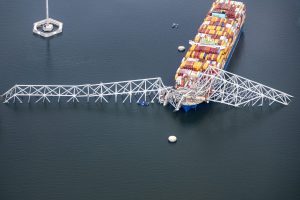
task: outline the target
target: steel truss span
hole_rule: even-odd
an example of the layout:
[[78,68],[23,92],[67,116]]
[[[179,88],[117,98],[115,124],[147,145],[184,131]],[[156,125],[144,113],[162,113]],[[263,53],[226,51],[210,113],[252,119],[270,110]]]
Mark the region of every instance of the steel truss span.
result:
[[2,95],[4,98],[4,103],[14,102],[18,102],[20,103],[34,101],[35,103],[42,102],[50,102],[55,101],[59,102],[63,100],[67,102],[78,102],[81,100],[97,102],[109,102],[112,96],[116,103],[120,99],[123,103],[126,101],[132,102],[133,100],[137,102],[142,101],[148,101],[153,103],[164,90],[171,89],[164,86],[161,78],[157,77],[158,78],[153,78],[133,80],[125,81],[104,83],[94,84],[72,85],[16,85],[14,86]]
[[253,106],[257,105],[261,106],[265,103],[271,105],[275,102],[285,105],[287,105],[290,103],[292,96],[288,94],[264,85],[240,76],[217,68],[208,68],[207,70],[200,74],[198,81],[189,88],[173,89],[168,91],[163,102],[165,105],[169,103],[174,107],[176,111],[179,110],[186,97],[190,97],[195,98],[200,96],[203,97],[203,101],[209,102],[210,101],[225,104],[236,107],[243,106]]
[[178,111],[187,98],[200,100],[206,102],[211,101],[237,107],[244,106],[253,106],[257,105],[261,106],[265,103],[271,105],[275,102],[285,105],[290,103],[292,96],[288,94],[229,72],[215,68],[209,68],[201,73],[197,82],[193,83],[191,87],[186,87],[178,89],[165,86],[160,77],[134,80],[115,82],[94,84],[72,85],[16,85],[3,94],[4,103],[17,102],[23,103],[24,101],[44,102],[50,102],[55,101],[59,102],[63,99],[67,102],[78,102],[81,100],[99,102],[109,102],[112,96],[116,103],[120,99],[123,103],[127,101],[131,102],[148,101],[153,103],[156,100],[165,105],[170,104]]

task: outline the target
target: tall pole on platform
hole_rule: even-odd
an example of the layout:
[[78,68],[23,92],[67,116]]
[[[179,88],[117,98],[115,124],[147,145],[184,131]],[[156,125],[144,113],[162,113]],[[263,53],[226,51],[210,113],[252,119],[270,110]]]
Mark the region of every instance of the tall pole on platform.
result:
[[48,0],[46,0],[46,19],[50,18],[49,17],[49,13]]
[[45,0],[46,8],[46,18],[33,24],[33,31],[34,33],[43,37],[50,37],[57,34],[61,33],[63,28],[63,23],[57,20],[55,20],[49,17],[49,0]]

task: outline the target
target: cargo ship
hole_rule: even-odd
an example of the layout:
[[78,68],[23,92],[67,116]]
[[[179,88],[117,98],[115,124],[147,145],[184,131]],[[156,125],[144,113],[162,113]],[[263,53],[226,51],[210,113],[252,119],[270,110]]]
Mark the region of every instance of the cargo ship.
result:
[[[175,89],[179,91],[184,90],[193,86],[198,81],[201,74],[203,72],[209,67],[218,68],[226,70],[230,61],[231,57],[243,31],[243,28],[246,16],[246,7],[244,3],[236,1],[222,0],[216,0],[212,5],[208,13],[200,27],[193,41],[189,41],[190,45],[191,45],[181,63],[175,75]],[[186,96],[181,106],[186,111],[195,108],[200,104],[206,102],[209,96],[209,93],[201,96],[193,97]]]

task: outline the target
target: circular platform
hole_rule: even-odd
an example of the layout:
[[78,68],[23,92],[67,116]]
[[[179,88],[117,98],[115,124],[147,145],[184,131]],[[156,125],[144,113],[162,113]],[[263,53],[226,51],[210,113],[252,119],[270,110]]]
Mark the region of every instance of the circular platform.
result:
[[33,24],[33,33],[37,34],[43,37],[50,37],[58,34],[62,32],[63,27],[63,23],[58,21],[51,18],[49,18],[37,22]]

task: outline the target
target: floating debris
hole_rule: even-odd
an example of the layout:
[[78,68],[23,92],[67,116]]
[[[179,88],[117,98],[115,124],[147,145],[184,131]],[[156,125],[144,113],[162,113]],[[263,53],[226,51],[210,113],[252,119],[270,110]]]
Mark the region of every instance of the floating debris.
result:
[[180,24],[174,23],[172,25],[172,29],[177,29],[179,25]]
[[140,101],[138,102],[137,103],[137,104],[144,107],[149,106],[149,102],[144,101]]

